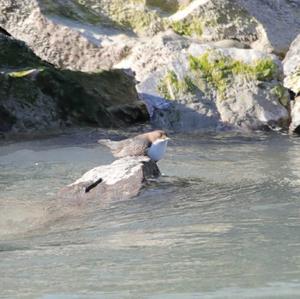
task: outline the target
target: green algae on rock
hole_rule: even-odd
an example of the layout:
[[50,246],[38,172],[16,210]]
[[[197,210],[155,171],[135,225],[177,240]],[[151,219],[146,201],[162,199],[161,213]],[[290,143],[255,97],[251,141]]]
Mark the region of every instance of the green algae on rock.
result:
[[203,25],[201,21],[195,17],[194,18],[193,16],[192,21],[182,20],[184,21],[175,21],[171,22],[169,26],[178,34],[180,35],[187,36],[196,37],[200,38],[203,33]]
[[[231,48],[216,48],[212,46],[193,43],[188,49],[177,49],[176,55],[170,56],[163,56],[166,63],[160,66],[155,73],[147,77],[145,81],[139,84],[138,90],[146,95],[151,95],[146,99],[151,102],[151,96],[162,97],[172,101],[168,102],[171,108],[162,112],[158,111],[154,117],[156,122],[177,130],[196,130],[209,127],[214,128],[224,127],[241,128],[249,130],[273,127],[286,127],[289,120],[288,110],[289,98],[287,90],[282,88],[282,70],[280,61],[275,56],[254,50]],[[179,115],[178,122],[174,122],[175,111]],[[161,55],[166,55],[162,50]]]
[[104,0],[100,1],[92,0],[74,0],[67,4],[54,4],[48,0],[42,0],[43,5],[46,13],[55,15],[56,14],[79,21],[86,21],[93,24],[100,24],[125,30],[126,31],[131,30],[137,33],[142,33],[150,29],[148,27],[158,26],[157,32],[162,29],[162,22],[158,13],[154,10],[147,7],[145,1],[141,0],[131,0],[127,1],[119,0]]
[[[205,79],[208,83],[217,89],[220,98],[224,98],[224,93],[233,81],[233,76],[244,76],[251,80],[266,81],[270,81],[277,78],[277,66],[275,62],[269,58],[258,59],[255,63],[249,64],[239,60],[235,60],[230,57],[222,55],[214,51],[211,50],[198,57],[190,55],[189,58],[189,67],[193,75],[192,77],[187,75],[181,81],[173,70],[169,70],[165,76],[160,82],[158,89],[159,93],[167,99],[175,99],[180,94],[189,92],[192,93],[197,89],[203,89],[203,82],[201,78]],[[280,89],[278,84],[274,91],[278,96]],[[283,96],[283,92],[279,95]]]
[[225,0],[221,1],[215,0],[210,0],[206,1],[193,1],[189,3],[187,2],[179,11],[168,18],[169,25],[173,30],[179,34],[187,36],[192,36],[202,41],[216,41],[226,39],[235,39],[243,42],[246,44],[250,44],[258,38],[258,33],[257,29],[258,23],[243,7],[233,5],[231,1]]
[[189,56],[189,61],[190,69],[194,72],[201,72],[200,76],[204,76],[208,82],[216,88],[222,97],[227,87],[230,83],[233,76],[238,75],[261,81],[270,81],[276,77],[277,73],[277,66],[275,62],[269,58],[264,58],[256,60],[253,64],[249,64],[241,61],[232,59],[231,57],[227,57],[216,52],[210,51],[198,57]]
[[158,92],[165,98],[169,100],[176,100],[180,94],[189,92],[192,93],[195,91],[196,87],[192,80],[188,75],[184,76],[183,80],[179,80],[175,72],[173,71],[168,71],[164,78],[161,80],[158,86]]

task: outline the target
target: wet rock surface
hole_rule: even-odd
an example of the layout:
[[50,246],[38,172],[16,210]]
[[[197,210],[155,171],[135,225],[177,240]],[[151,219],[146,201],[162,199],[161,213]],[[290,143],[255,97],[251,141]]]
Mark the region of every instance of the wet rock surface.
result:
[[72,203],[81,203],[87,200],[97,200],[104,203],[108,202],[126,200],[131,198],[137,196],[144,186],[148,179],[152,178],[156,178],[161,174],[156,163],[147,157],[126,157],[115,161],[109,165],[105,165],[94,168],[87,172],[80,178],[60,191],[59,197]]

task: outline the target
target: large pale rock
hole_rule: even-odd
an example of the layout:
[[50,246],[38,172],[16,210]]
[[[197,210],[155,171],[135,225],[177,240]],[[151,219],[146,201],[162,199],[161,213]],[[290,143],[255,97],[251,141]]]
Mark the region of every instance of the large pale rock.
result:
[[233,38],[246,43],[250,44],[258,39],[258,24],[255,19],[234,1],[230,0],[195,0],[182,9],[179,10],[168,18],[171,27],[177,32],[184,35],[193,37],[203,41],[213,41]]
[[171,62],[182,50],[188,48],[192,42],[186,38],[176,34],[172,30],[168,30],[168,31],[161,33],[150,39],[146,39],[139,42],[131,51],[131,55],[124,59],[118,64],[115,65],[116,68],[128,69],[132,69],[134,71],[137,81],[142,81],[153,72]]
[[66,0],[62,1],[34,0],[17,1],[11,0],[0,0],[1,13],[0,18],[0,25],[15,37],[24,41],[32,48],[37,55],[61,68],[68,68],[73,70],[90,71],[96,71],[102,69],[109,69],[129,54],[130,50],[137,41],[137,33],[144,35],[152,35],[164,29],[162,20],[154,8],[150,9],[143,1],[131,0],[127,1],[119,0]]
[[290,133],[295,133],[300,134],[300,97],[296,97],[294,101],[291,102],[291,122],[289,128]]
[[300,27],[300,1],[296,0],[236,0],[236,3],[246,11],[250,15],[255,18],[255,19],[259,25],[258,30],[258,40],[252,44],[253,48],[263,51],[269,51],[282,56],[286,53],[290,45],[299,33]]
[[[92,12],[85,9],[75,1],[62,1],[55,3],[51,1],[44,1],[28,0],[16,2],[11,0],[0,0],[1,11],[0,24],[4,28],[15,37],[24,41],[33,49],[38,56],[54,64],[58,67],[67,68],[74,70],[89,71],[94,71],[102,69],[110,69],[113,64],[121,60],[128,52],[134,39],[126,36],[122,31],[112,27],[105,27],[101,26],[96,22],[100,22],[100,16]],[[93,19],[95,23],[91,22]]]
[[291,42],[293,41],[299,32],[300,26],[300,2],[292,0],[200,0],[195,0],[168,18],[174,25],[174,30],[197,38],[203,41],[229,39],[236,39],[249,45],[253,48],[258,50],[275,53],[279,55],[284,55],[287,51]]
[[137,196],[143,187],[148,178],[154,178],[159,176],[160,172],[155,162],[151,161],[148,157],[126,157],[115,161],[111,164],[97,167],[89,171],[76,181],[63,189],[60,193],[60,197],[72,200],[72,201],[81,203],[86,200],[94,199],[103,202],[108,202],[126,200],[131,198]]
[[145,38],[156,34],[169,28],[180,34],[204,42],[228,40],[233,40],[238,44],[269,52],[274,52],[281,55],[286,52],[291,42],[299,31],[299,2],[288,0],[256,0],[252,1],[244,0],[143,0],[63,0],[59,1],[41,0],[26,0],[22,1],[6,0],[0,0],[1,13],[0,18],[0,25],[15,37],[24,41],[42,58],[59,67],[85,71],[95,71],[101,69],[110,69],[131,54],[132,48],[139,43],[143,43]]
[[300,100],[299,96],[300,90],[300,34],[298,36],[291,45],[291,46],[283,62],[284,68],[284,76],[285,74],[284,83],[285,87],[289,89],[294,92],[296,96],[295,100],[291,102],[290,115],[291,121],[289,129],[291,133],[295,132],[299,134],[300,132]]
[[[208,129],[221,128],[225,126],[249,129],[258,129],[271,126],[287,126],[288,113],[286,108],[289,100],[288,95],[281,82],[283,76],[281,62],[271,55],[254,50],[231,48],[221,48],[195,43],[191,43],[186,39],[182,38],[177,40],[173,34],[167,33],[151,39],[148,43],[138,47],[131,57],[131,61],[127,60],[132,66],[140,82],[137,87],[141,96],[147,103],[154,122],[161,126],[177,130]],[[192,69],[190,60],[191,56],[197,59],[207,55],[209,62],[202,62],[207,69]],[[170,101],[163,101],[164,97]],[[219,62],[224,63],[223,67]]]
[[284,84],[287,88],[291,89],[297,95],[300,91],[300,33],[298,36],[291,45],[291,46],[283,62],[284,66],[284,76],[285,74]]

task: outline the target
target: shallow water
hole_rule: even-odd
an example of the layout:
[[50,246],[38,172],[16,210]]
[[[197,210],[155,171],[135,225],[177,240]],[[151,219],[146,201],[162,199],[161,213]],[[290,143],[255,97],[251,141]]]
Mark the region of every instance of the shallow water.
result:
[[0,151],[0,298],[85,299],[149,298],[154,299],[219,299],[272,298],[281,299],[300,298],[300,139],[277,134],[260,134],[245,135],[228,133],[184,136],[180,135],[173,136],[165,158],[158,164],[165,176],[151,185],[139,196],[131,200],[103,206],[100,202],[92,202],[86,207],[69,210],[67,206],[57,204],[56,193],[60,188],[76,179],[85,171],[100,164],[109,163],[114,159],[105,148],[95,143],[97,135],[80,132],[36,141],[2,144]]

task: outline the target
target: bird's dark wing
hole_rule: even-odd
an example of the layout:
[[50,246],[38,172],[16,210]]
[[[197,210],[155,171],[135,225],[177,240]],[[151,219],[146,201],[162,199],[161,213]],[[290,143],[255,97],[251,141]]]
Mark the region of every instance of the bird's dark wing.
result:
[[147,150],[151,144],[150,143],[147,139],[138,137],[133,137],[135,138],[131,138],[120,141],[112,141],[107,139],[99,140],[98,143],[102,144],[108,147],[111,151],[114,156],[119,158],[129,156],[142,156],[147,154]]
[[150,146],[151,144],[148,140],[144,138],[135,137],[133,138],[127,139],[120,142],[121,143],[119,148],[120,150],[117,155],[118,157],[133,156],[142,156],[147,154],[147,150]]

